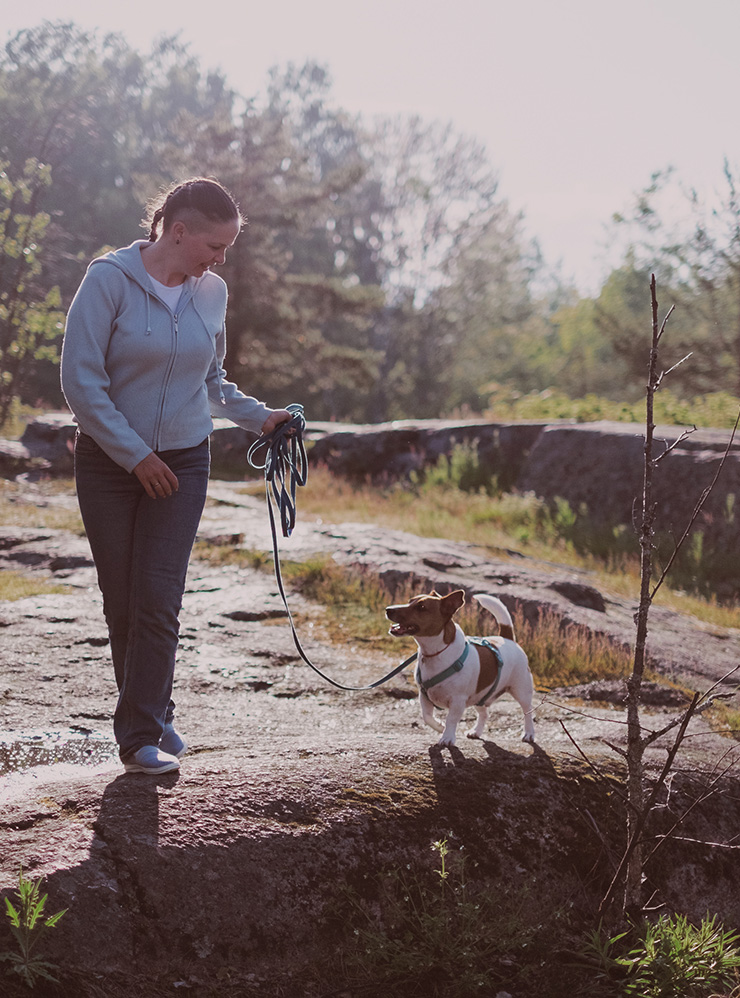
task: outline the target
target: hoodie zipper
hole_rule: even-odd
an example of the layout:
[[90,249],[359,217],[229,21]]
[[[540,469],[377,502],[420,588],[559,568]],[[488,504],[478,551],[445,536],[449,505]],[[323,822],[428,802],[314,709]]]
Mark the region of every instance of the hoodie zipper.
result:
[[164,415],[164,409],[167,397],[169,384],[174,366],[177,353],[178,341],[178,313],[171,313],[173,316],[173,342],[170,359],[166,370],[165,375],[155,434],[155,450],[160,451],[160,439],[161,427]]

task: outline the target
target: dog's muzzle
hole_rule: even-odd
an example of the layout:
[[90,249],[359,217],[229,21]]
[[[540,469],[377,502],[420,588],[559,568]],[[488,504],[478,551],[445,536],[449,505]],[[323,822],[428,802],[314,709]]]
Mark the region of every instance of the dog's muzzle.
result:
[[399,620],[405,607],[401,606],[390,606],[386,608],[386,616],[395,625],[389,629],[389,633],[394,636],[403,636],[416,634],[418,630],[418,626],[412,623],[406,624],[401,620]]

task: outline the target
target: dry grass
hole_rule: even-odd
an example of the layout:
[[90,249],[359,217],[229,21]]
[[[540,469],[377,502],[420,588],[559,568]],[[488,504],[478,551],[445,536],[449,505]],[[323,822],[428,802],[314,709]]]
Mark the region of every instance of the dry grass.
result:
[[[282,572],[287,587],[321,603],[326,608],[320,624],[321,635],[336,645],[372,643],[374,651],[402,659],[416,649],[412,641],[402,642],[389,635],[385,609],[390,602],[405,602],[419,592],[410,585],[391,592],[372,574],[339,566],[327,556],[318,556],[305,562],[282,562]],[[585,683],[598,679],[626,678],[631,668],[630,649],[616,644],[607,637],[570,624],[564,625],[553,612],[545,612],[533,623],[518,613],[514,613],[515,633],[527,651],[535,681],[541,689]],[[215,564],[229,564],[272,571],[272,560],[260,552],[203,544],[198,544],[197,555]],[[467,603],[455,617],[467,634],[484,636],[497,633],[496,620],[476,603]]]
[[75,498],[74,485],[72,479],[45,479],[31,484],[0,479],[0,522],[5,526],[28,527],[39,527],[67,531],[80,535],[85,533]]
[[0,600],[13,601],[33,596],[48,594],[64,594],[72,591],[71,587],[60,584],[48,583],[43,580],[26,576],[11,570],[0,569]]
[[[523,555],[535,561],[585,569],[593,573],[594,584],[608,595],[638,600],[640,587],[638,557],[619,556],[607,560],[580,554],[568,543],[559,539],[551,527],[544,505],[531,496],[504,495],[498,498],[482,493],[471,493],[453,488],[428,489],[397,484],[387,488],[356,486],[332,476],[323,468],[311,468],[308,483],[298,494],[298,518],[314,518],[328,522],[351,521],[373,523],[423,536],[474,543],[500,560]],[[665,606],[719,628],[740,629],[740,608],[693,596],[662,586],[655,604]],[[244,486],[244,493],[261,496],[265,492],[262,483]]]

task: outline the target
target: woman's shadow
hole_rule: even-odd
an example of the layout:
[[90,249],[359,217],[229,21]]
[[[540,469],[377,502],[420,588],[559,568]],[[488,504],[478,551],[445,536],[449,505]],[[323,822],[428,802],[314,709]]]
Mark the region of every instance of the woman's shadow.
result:
[[145,848],[157,848],[159,844],[160,806],[160,797],[162,790],[171,790],[179,781],[179,770],[155,777],[137,774],[120,774],[105,789],[98,814],[93,825],[95,832],[112,851],[119,854],[126,843]]

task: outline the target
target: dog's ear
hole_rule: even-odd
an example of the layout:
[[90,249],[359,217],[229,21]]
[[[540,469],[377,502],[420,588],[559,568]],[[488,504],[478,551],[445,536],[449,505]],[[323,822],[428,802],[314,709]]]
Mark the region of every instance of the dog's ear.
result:
[[441,607],[442,611],[446,616],[451,617],[465,604],[465,594],[463,590],[457,590],[450,593],[442,599]]

